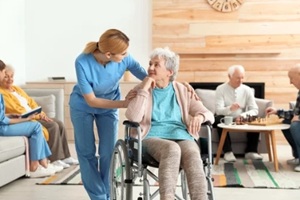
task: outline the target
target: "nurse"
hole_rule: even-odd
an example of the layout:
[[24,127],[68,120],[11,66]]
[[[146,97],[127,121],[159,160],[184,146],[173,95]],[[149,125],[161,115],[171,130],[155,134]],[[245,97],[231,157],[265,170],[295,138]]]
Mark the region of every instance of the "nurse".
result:
[[[87,44],[83,52],[76,59],[75,64],[77,79],[77,83],[74,87],[70,97],[70,113],[75,135],[75,144],[80,166],[83,184],[91,200],[108,200],[110,191],[109,186],[109,174],[110,160],[117,137],[118,129],[118,108],[126,108],[130,99],[130,95],[123,100],[119,100],[121,96],[120,91],[119,82],[125,71],[128,70],[136,77],[141,80],[145,78],[147,74],[145,70],[132,56],[128,54],[129,38],[121,31],[114,29],[109,29],[102,34],[98,42],[91,42]],[[96,124],[99,141],[97,152],[100,156],[99,160],[101,164],[98,166],[98,159],[96,156],[96,148],[94,134],[94,123]]]

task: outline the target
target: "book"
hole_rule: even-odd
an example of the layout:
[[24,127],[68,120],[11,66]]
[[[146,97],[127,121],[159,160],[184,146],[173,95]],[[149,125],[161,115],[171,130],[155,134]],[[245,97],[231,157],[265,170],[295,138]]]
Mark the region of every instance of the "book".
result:
[[22,114],[21,117],[22,118],[26,118],[31,115],[34,114],[36,114],[41,113],[42,109],[42,107],[40,106],[38,107],[37,107],[29,111]]

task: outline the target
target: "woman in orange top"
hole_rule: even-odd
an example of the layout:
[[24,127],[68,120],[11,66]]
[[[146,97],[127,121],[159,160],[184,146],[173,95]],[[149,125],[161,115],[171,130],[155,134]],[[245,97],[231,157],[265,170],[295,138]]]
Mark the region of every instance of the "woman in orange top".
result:
[[[64,168],[70,167],[71,164],[78,164],[78,160],[71,157],[67,141],[65,128],[62,122],[58,120],[50,118],[43,112],[36,115],[35,119],[42,124],[43,128],[43,132],[51,150],[52,154],[49,159],[54,165]],[[29,97],[24,90],[17,86],[13,85],[14,81],[14,71],[11,66],[7,65],[6,68],[6,75],[0,84],[0,93],[2,93],[6,106],[6,113],[14,113],[21,114],[31,110],[34,108],[38,107],[38,105],[33,98]]]

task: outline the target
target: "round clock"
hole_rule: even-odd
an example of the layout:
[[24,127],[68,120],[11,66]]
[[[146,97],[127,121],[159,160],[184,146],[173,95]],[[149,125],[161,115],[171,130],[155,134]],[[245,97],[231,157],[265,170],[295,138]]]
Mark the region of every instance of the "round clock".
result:
[[207,0],[211,7],[218,11],[223,12],[231,12],[236,10],[243,4],[244,0]]

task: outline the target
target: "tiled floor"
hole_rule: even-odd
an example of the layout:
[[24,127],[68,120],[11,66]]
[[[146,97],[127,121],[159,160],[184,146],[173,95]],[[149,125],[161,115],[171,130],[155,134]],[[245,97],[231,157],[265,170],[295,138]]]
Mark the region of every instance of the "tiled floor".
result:
[[[39,180],[36,179],[22,178],[7,185],[1,188],[0,189],[0,200],[51,200],[55,199],[60,200],[72,199],[81,200],[87,200],[89,199],[83,187],[84,186],[53,186],[35,185]],[[291,200],[298,200],[300,197],[300,190],[268,189],[257,189],[235,188],[214,188],[216,200],[228,200],[226,199],[235,200],[269,200],[267,199],[276,200],[282,200],[286,199]],[[285,145],[278,145],[277,147],[279,156],[279,160],[283,162],[290,157],[290,150],[289,146]],[[71,143],[70,147],[74,156],[74,145]],[[134,190],[135,195],[138,196],[138,191]],[[299,174],[299,182],[300,180],[300,172]]]

